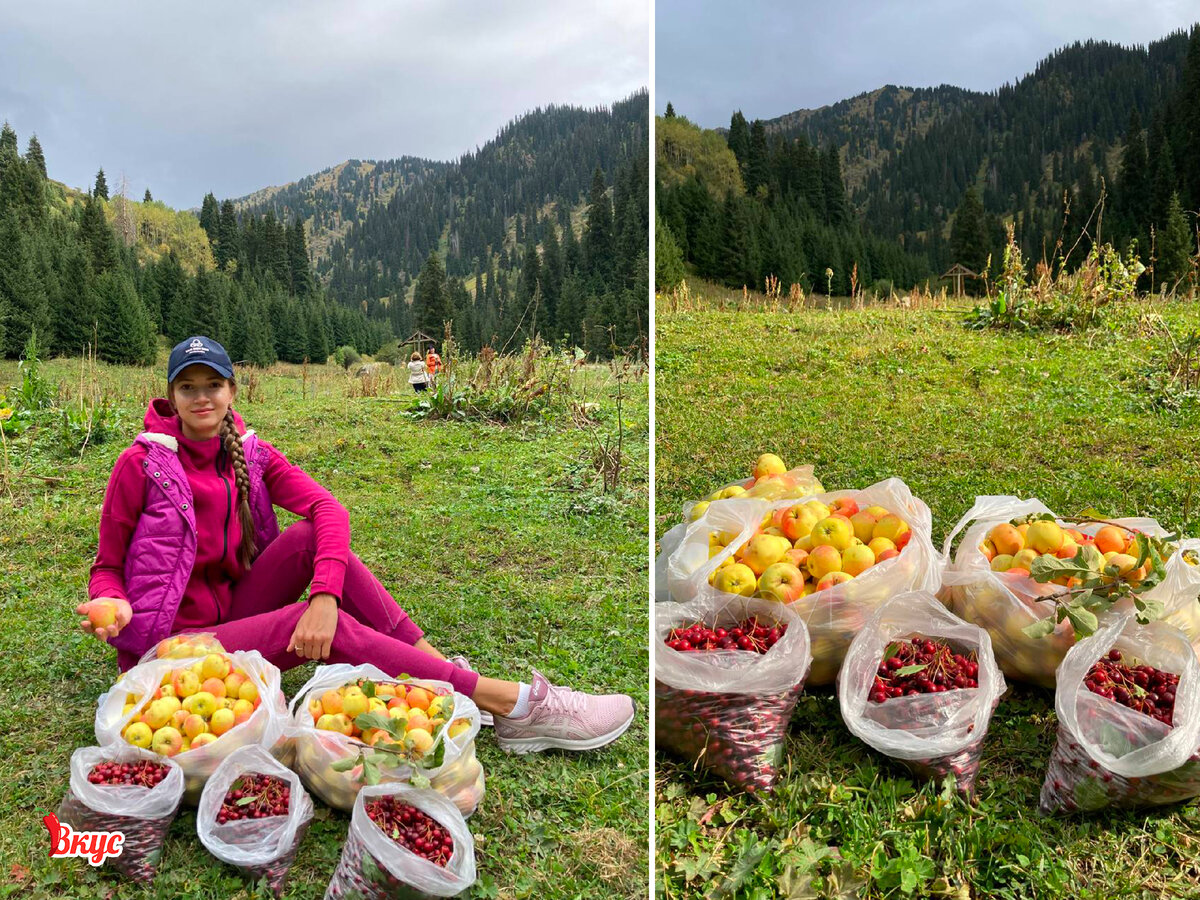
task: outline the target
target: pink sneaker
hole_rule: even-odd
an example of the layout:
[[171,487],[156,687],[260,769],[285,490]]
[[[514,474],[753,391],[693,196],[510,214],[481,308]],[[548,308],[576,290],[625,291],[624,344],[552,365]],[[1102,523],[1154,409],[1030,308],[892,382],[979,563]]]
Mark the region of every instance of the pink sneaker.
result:
[[[471,666],[468,659],[462,655],[457,655],[448,659],[451,664],[458,668],[469,671],[475,671]],[[479,709],[480,715],[481,725],[489,727],[493,726],[494,722],[493,714],[485,710]]]
[[522,754],[554,748],[573,750],[588,750],[600,748],[616,740],[632,723],[635,707],[631,698],[624,695],[592,695],[551,684],[535,670],[530,695],[530,711],[522,718],[495,717],[495,734],[502,750]]

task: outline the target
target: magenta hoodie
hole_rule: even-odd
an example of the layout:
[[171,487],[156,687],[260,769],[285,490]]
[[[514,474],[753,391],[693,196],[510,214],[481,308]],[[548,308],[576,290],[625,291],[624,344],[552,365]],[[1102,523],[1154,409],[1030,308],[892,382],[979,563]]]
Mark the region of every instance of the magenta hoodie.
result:
[[[199,442],[184,437],[179,419],[165,399],[153,399],[145,415],[145,432],[173,437],[178,447],[177,454],[192,493],[197,539],[195,558],[171,631],[210,626],[230,620],[233,587],[246,572],[236,558],[242,532],[236,510],[239,500],[232,466],[217,437]],[[262,479],[273,504],[312,521],[317,539],[311,593],[326,592],[340,599],[349,552],[349,515],[331,494],[264,440],[257,443],[270,454]],[[97,555],[91,570],[89,597],[116,597],[129,600],[137,614],[138,602],[125,592],[126,554],[145,503],[149,473],[143,465],[149,451],[143,443],[135,443],[121,454],[110,477],[101,514]],[[239,434],[246,431],[242,420],[234,413]]]

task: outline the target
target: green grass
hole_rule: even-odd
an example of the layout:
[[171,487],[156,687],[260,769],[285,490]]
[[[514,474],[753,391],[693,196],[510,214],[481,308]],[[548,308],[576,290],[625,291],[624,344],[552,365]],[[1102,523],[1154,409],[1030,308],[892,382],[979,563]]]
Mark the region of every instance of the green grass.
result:
[[[479,878],[471,897],[645,897],[648,881],[648,795],[645,580],[648,503],[648,389],[645,381],[628,386],[625,413],[628,468],[616,493],[602,495],[590,463],[590,437],[563,414],[514,427],[414,422],[400,415],[411,397],[401,377],[394,380],[400,402],[347,396],[357,381],[330,368],[280,366],[259,378],[256,401],[238,404],[248,423],[338,496],[350,512],[353,547],[442,651],[466,653],[486,673],[523,679],[535,666],[551,679],[587,690],[627,692],[641,708],[632,729],[612,747],[582,755],[552,753],[510,758],[486,728],[476,745],[487,779],[487,795],[469,824],[476,837]],[[118,402],[123,416],[122,436],[70,459],[60,454],[52,427],[8,439],[8,488],[0,484],[0,782],[0,897],[246,897],[266,895],[206,853],[196,837],[194,811],[183,810],[172,827],[154,889],[129,887],[77,860],[49,860],[40,809],[56,809],[66,789],[69,757],[74,748],[93,743],[95,699],[116,676],[115,652],[77,630],[74,608],[84,595],[105,484],[116,456],[139,431],[147,399],[161,390],[161,372],[101,366],[95,388]],[[287,897],[321,898],[339,857],[349,817],[320,805],[289,878]],[[601,401],[600,431],[615,432],[614,387],[607,369],[591,367],[573,376],[586,399]],[[67,397],[79,395],[79,361],[54,361],[45,368]],[[314,671],[313,662],[284,674],[283,685],[289,700]],[[0,394],[18,378],[15,362],[0,362]]]
[[[1107,330],[1085,335],[1018,334],[968,331],[960,325],[963,309],[867,309],[799,313],[719,312],[701,309],[657,316],[656,375],[656,535],[678,522],[682,503],[747,474],[759,452],[776,451],[791,465],[813,463],[827,490],[858,487],[898,475],[932,508],[937,546],[979,494],[1036,496],[1058,512],[1093,507],[1112,514],[1153,516],[1169,528],[1196,534],[1200,516],[1193,498],[1200,412],[1186,401],[1175,412],[1161,409],[1142,385],[1159,349],[1137,327],[1147,308],[1119,309]],[[916,785],[903,769],[856,740],[844,726],[831,688],[804,691],[787,737],[787,769],[774,796],[760,801],[736,792],[665,753],[656,753],[656,872],[659,897],[893,896],[1150,898],[1200,896],[1200,802],[1137,812],[1112,810],[1087,817],[1044,819],[1037,814],[1038,794],[1056,731],[1052,692],[1015,684],[992,719],[974,805],[943,792],[940,785]],[[1198,327],[1200,309],[1178,305],[1153,308],[1175,326]],[[822,894],[807,880],[818,872],[841,887]]]

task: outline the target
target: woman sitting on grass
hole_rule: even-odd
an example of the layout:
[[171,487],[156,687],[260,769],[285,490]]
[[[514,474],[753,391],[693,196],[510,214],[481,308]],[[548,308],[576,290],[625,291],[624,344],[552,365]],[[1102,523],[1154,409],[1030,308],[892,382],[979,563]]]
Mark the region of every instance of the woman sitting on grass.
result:
[[[534,670],[529,684],[483,677],[472,671],[464,657],[444,658],[350,548],[348,513],[327,490],[243,425],[231,406],[237,390],[230,358],[216,341],[196,336],[177,344],[169,358],[167,398],[150,401],[143,433],[119,457],[109,481],[101,515],[97,558],[91,570],[88,601],[76,609],[86,616],[94,602],[112,601],[117,608],[116,624],[94,629],[86,619],[81,627],[116,647],[122,672],[165,637],[182,632],[212,632],[227,650],[256,650],[282,671],[312,660],[375,665],[386,673],[447,681],[484,711],[485,725],[493,714],[498,743],[506,751],[524,753],[553,748],[591,750],[612,742],[632,724],[634,702],[625,695],[590,695],[553,685]],[[274,504],[303,517],[280,534]],[[307,586],[309,601],[296,602]]]

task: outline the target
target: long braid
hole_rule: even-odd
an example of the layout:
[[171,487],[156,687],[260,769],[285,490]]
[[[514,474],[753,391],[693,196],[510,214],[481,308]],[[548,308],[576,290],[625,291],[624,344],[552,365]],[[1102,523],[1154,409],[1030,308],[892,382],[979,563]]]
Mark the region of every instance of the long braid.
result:
[[221,424],[222,444],[232,461],[239,498],[238,515],[241,528],[241,540],[238,551],[238,560],[248,572],[256,552],[255,530],[250,504],[250,482],[243,445],[234,421],[232,407],[227,412]]

